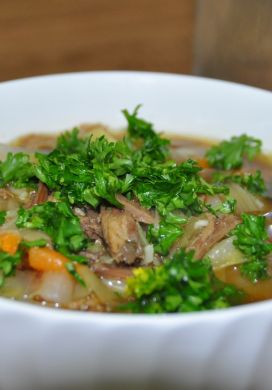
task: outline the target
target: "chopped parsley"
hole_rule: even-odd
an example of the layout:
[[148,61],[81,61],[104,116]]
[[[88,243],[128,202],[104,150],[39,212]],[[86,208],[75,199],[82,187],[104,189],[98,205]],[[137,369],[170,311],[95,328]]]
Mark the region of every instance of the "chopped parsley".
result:
[[46,202],[40,205],[37,205],[29,209],[21,208],[18,212],[16,224],[18,228],[24,228],[42,230],[50,236],[54,244],[55,248],[64,254],[69,253],[76,253],[87,247],[87,240],[81,228],[78,217],[74,215],[69,205],[63,202]]
[[199,172],[201,169],[195,161],[191,160],[177,164],[172,161],[168,161],[163,164],[157,164],[153,166],[143,167],[134,172],[136,178],[133,192],[143,206],[147,208],[155,207],[161,215],[167,215],[168,213],[178,209],[184,211],[188,216],[201,213],[204,209],[204,205],[200,198],[201,194],[213,195],[219,193],[228,193],[227,187],[223,186],[219,187],[215,185],[211,185],[206,182],[200,177]]
[[124,114],[128,122],[128,137],[116,142],[110,142],[103,136],[95,140],[91,138],[79,139],[77,128],[59,137],[56,148],[48,155],[40,153],[35,154],[37,161],[31,165],[29,173],[33,175],[32,180],[39,180],[47,186],[57,199],[75,205],[89,205],[96,208],[105,202],[117,207],[121,207],[116,200],[116,194],[120,193],[130,197],[134,195],[144,207],[150,208],[155,207],[161,215],[165,216],[174,210],[180,209],[190,216],[202,212],[205,208],[199,196],[205,194],[228,193],[227,187],[207,183],[199,174],[201,169],[195,161],[189,160],[179,164],[168,159],[169,155],[169,142],[156,133],[150,123],[138,118],[138,108],[131,115],[124,109]]
[[257,282],[258,280],[268,278],[267,267],[267,256],[272,250],[272,243],[268,243],[268,235],[265,224],[265,218],[266,217],[246,214],[242,214],[242,223],[237,225],[232,231],[231,234],[235,236],[233,243],[241,252],[245,254],[249,261],[242,264],[240,268],[243,275],[253,282]]
[[30,248],[34,246],[44,246],[48,243],[45,240],[41,239],[42,240],[28,241],[23,240],[20,244],[18,249],[15,254],[10,254],[6,252],[0,250],[0,287],[2,287],[5,281],[6,277],[14,275],[17,267],[23,260],[26,248]]
[[[76,271],[73,262],[87,263],[87,258],[76,254],[86,248],[88,243],[84,233],[82,230],[78,217],[74,215],[69,205],[63,202],[47,202],[35,206],[30,209],[25,209],[21,208],[18,212],[16,224],[19,228],[39,229],[48,234],[51,238],[55,248],[57,250],[66,256],[70,260],[66,265],[67,270],[76,278],[76,280],[84,286],[85,284]],[[41,246],[44,242],[44,240],[40,240],[32,243],[35,246]],[[32,247],[31,243],[25,243],[25,247]]]
[[99,206],[104,199],[114,205],[119,205],[115,198],[115,193],[123,193],[129,191],[133,179],[130,174],[132,164],[131,159],[131,152],[124,140],[116,142],[109,142],[103,136],[93,141],[89,140],[87,154],[83,153],[66,153],[61,149],[56,149],[48,155],[37,154],[38,163],[35,167],[36,176],[47,185],[49,189],[56,192],[62,200],[66,200],[72,204],[89,204],[94,207]]
[[128,133],[129,139],[132,144],[135,143],[140,145],[136,148],[136,159],[139,154],[141,158],[148,157],[157,161],[164,161],[169,155],[169,147],[170,141],[166,139],[161,138],[159,134],[154,131],[152,124],[138,117],[139,106],[137,106],[131,115],[127,110],[123,110],[123,113],[128,123]]
[[215,215],[218,215],[218,213],[227,214],[234,213],[237,201],[234,199],[230,197],[226,197],[226,199],[216,205],[212,206],[209,204],[205,204],[206,209],[210,212]]
[[61,152],[65,154],[73,154],[78,153],[82,155],[86,156],[88,146],[89,142],[89,137],[81,138],[79,136],[79,128],[75,128],[70,131],[67,131],[60,135],[57,140],[57,144],[56,148]]
[[183,232],[182,224],[186,223],[186,218],[172,216],[169,214],[166,218],[162,220],[158,226],[153,225],[149,225],[147,232],[147,238],[150,242],[154,244],[155,252],[156,252],[162,255],[167,255],[170,249],[173,244],[178,238],[182,236]]
[[245,157],[251,160],[258,154],[261,152],[262,141],[244,134],[238,137],[234,136],[228,141],[224,141],[218,144],[211,147],[206,154],[207,159],[210,166],[218,169],[227,170],[240,168],[243,164],[243,160]]
[[5,223],[7,212],[5,211],[0,211],[0,225],[3,225]]
[[223,284],[217,280],[213,274],[209,261],[204,259],[202,261],[194,260],[192,251],[187,253],[182,249],[174,255],[172,259],[166,261],[161,265],[155,268],[139,268],[134,271],[134,276],[127,280],[127,295],[134,298],[134,300],[122,306],[122,309],[136,313],[142,312],[151,314],[160,313],[188,312],[201,310],[225,308],[237,303],[242,298],[242,294],[232,286]]
[[34,172],[33,165],[30,160],[29,154],[19,152],[21,153],[8,153],[5,161],[0,162],[0,187],[4,187],[7,184],[11,184],[17,188],[31,187],[35,186],[35,182],[37,181],[34,176]]
[[23,240],[20,244],[21,247],[25,249],[29,249],[35,247],[43,247],[47,245],[47,241],[44,239],[36,239],[38,240],[28,241]]
[[266,189],[265,183],[262,174],[258,169],[256,172],[251,174],[246,173],[238,174],[240,175],[234,174],[226,174],[222,172],[216,172],[213,177],[213,182],[218,183],[236,183],[244,187],[254,194],[258,194],[261,195],[265,193]]
[[[35,229],[45,232],[51,238],[54,248],[69,259],[65,266],[78,282],[84,285],[84,282],[76,270],[76,264],[89,262],[80,252],[87,248],[89,243],[78,218],[73,212],[72,206],[99,208],[101,206],[123,207],[116,199],[116,194],[122,194],[132,200],[136,198],[140,205],[159,214],[160,223],[143,227],[148,242],[154,246],[154,252],[164,257],[162,265],[152,268],[139,268],[134,271],[134,276],[127,281],[127,293],[130,299],[122,308],[131,312],[162,313],[186,312],[199,310],[223,308],[238,303],[242,296],[238,290],[217,280],[208,259],[194,260],[194,253],[180,249],[170,259],[165,259],[173,245],[184,233],[183,225],[192,217],[208,211],[214,215],[235,213],[236,200],[230,197],[227,184],[234,182],[246,188],[254,194],[263,194],[266,190],[264,181],[260,171],[250,174],[224,172],[240,168],[245,158],[251,160],[261,151],[261,141],[245,134],[211,147],[206,154],[209,165],[221,171],[216,173],[212,181],[208,182],[200,175],[201,168],[197,162],[191,159],[178,163],[170,159],[170,142],[154,131],[153,125],[138,116],[140,105],[131,113],[127,110],[122,110],[128,125],[128,133],[123,139],[116,142],[109,141],[103,136],[96,139],[91,137],[80,138],[78,128],[63,134],[58,138],[56,148],[48,154],[36,153],[34,159],[24,153],[9,153],[4,161],[0,163],[0,187],[11,186],[15,188],[34,187],[39,181],[45,184],[56,202],[48,201],[29,208],[20,208],[17,215],[16,226],[20,228]],[[265,227],[265,217],[243,214],[242,221],[230,234],[235,236],[233,243],[249,260],[240,266],[242,274],[253,282],[268,277],[267,256],[272,250]],[[0,287],[4,282],[6,277],[12,275],[23,260],[26,252],[31,247],[48,245],[45,239],[30,242],[22,241],[14,256],[0,251]],[[5,223],[6,212],[0,211],[0,225]],[[207,200],[218,195],[210,205]]]
[[22,259],[22,252],[23,251],[19,250],[13,255],[12,255],[6,252],[0,251],[0,287],[2,287],[4,283],[6,277],[13,275],[15,271],[17,266],[21,263]]

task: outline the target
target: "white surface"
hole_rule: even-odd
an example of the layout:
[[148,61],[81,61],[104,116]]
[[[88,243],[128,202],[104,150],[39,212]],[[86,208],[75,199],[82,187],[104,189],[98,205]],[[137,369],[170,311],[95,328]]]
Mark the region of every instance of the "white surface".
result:
[[[177,315],[154,316],[83,313],[53,310],[6,300],[0,298],[0,390],[59,389],[151,389],[162,388],[207,389],[270,389],[272,381],[272,301],[219,311]],[[266,149],[272,149],[272,93],[229,83],[176,75],[120,72],[96,72],[42,77],[2,83],[0,87],[0,142],[4,142],[26,132],[39,130],[45,132],[67,128],[83,122],[102,122],[116,128],[126,126],[120,110],[124,108],[133,109],[138,103],[142,103],[141,116],[154,123],[157,129],[222,138],[245,132],[262,138]]]

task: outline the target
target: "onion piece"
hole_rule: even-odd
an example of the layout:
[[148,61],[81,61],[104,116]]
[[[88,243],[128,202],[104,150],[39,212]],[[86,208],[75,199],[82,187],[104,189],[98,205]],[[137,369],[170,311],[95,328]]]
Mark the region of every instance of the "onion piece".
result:
[[23,239],[27,241],[33,241],[41,239],[44,239],[48,244],[52,245],[52,243],[51,239],[47,234],[40,230],[36,230],[24,228],[22,229],[17,230]]
[[79,264],[77,267],[77,271],[81,277],[84,281],[89,292],[90,293],[94,293],[101,302],[102,303],[109,306],[116,306],[116,305],[121,303],[121,298],[109,288],[96,276],[94,272],[93,272],[86,266]]
[[230,192],[229,195],[237,201],[236,208],[236,213],[239,215],[243,213],[247,213],[259,211],[263,210],[265,206],[264,202],[263,202],[259,196],[253,194],[246,189],[235,183],[231,183],[230,185],[229,183],[229,188]]
[[9,189],[10,191],[13,195],[17,199],[19,203],[23,203],[27,201],[29,197],[32,190],[27,189],[23,188],[20,188],[18,189],[10,186]]
[[114,279],[107,279],[101,278],[102,282],[110,289],[120,294],[125,294],[126,284],[124,280]]
[[18,209],[20,207],[20,203],[19,201],[12,192],[7,189],[3,189],[5,188],[1,189],[0,190],[0,211],[6,211]]
[[221,241],[213,246],[207,253],[205,257],[210,258],[212,265],[213,269],[218,269],[226,267],[231,265],[235,265],[243,263],[247,261],[247,259],[233,244],[234,237],[230,237]]
[[72,297],[75,285],[75,281],[73,279],[68,273],[64,272],[59,272],[50,271],[42,273],[41,283],[39,287],[32,296],[34,299],[36,295],[40,296],[44,300],[50,302],[56,303],[65,304],[69,303],[72,299]]
[[136,224],[137,228],[139,235],[139,236],[141,243],[143,246],[148,245],[148,242],[146,238],[146,234],[142,227],[141,226],[137,221]]
[[9,219],[7,217],[8,221],[6,223],[1,226],[0,227],[0,232],[9,232],[19,234],[23,240],[29,241],[33,241],[41,239],[43,239],[50,245],[52,245],[52,242],[49,236],[45,233],[43,231],[24,228],[19,230],[16,226],[16,217]]
[[39,280],[37,277],[37,273],[33,271],[23,270],[25,271],[17,270],[15,275],[10,277],[6,278],[4,285],[1,288],[1,296],[3,296],[15,299],[27,299],[29,294],[33,293],[38,286]]
[[143,265],[147,265],[153,262],[154,258],[154,248],[152,244],[149,244],[144,247],[144,256]]
[[17,214],[17,210],[7,211],[6,219],[4,224],[0,226],[0,231],[14,231],[18,232],[18,228],[16,226]]

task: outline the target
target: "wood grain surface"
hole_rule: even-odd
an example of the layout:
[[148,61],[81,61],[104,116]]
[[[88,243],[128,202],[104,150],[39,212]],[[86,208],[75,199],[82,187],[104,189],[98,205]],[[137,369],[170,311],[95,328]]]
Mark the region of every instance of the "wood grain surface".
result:
[[104,69],[166,71],[171,72],[190,73],[192,68],[192,46],[195,6],[195,0],[46,0],[0,0],[0,80],[4,80],[40,74],[85,70],[106,70]]

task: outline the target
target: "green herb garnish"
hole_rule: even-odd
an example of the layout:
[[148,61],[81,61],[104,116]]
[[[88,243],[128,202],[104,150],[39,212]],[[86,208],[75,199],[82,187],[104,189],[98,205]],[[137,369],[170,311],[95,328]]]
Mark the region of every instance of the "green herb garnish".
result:
[[267,260],[267,256],[272,250],[272,243],[268,243],[268,235],[265,224],[265,218],[266,217],[246,214],[242,214],[242,223],[238,225],[232,230],[231,235],[235,236],[233,243],[241,252],[245,254],[249,261],[241,265],[240,269],[243,275],[245,276],[253,282],[257,282],[258,280],[268,278],[267,267],[268,269]]
[[3,225],[5,223],[7,212],[5,211],[0,211],[0,225]]
[[[50,236],[55,248],[69,258],[70,260],[66,265],[67,270],[74,276],[76,280],[84,286],[85,284],[76,271],[73,262],[87,263],[87,259],[82,256],[76,255],[79,251],[86,248],[87,244],[87,240],[82,230],[78,217],[74,215],[69,205],[63,202],[45,202],[45,203],[35,206],[30,209],[25,209],[21,208],[18,212],[16,224],[18,228],[26,228],[42,230]],[[43,246],[47,243],[44,239],[31,242],[24,242],[23,245],[28,248],[34,246]]]
[[4,283],[6,277],[13,275],[16,269],[17,265],[21,263],[22,257],[22,253],[21,251],[17,251],[14,255],[1,251],[0,252],[0,287],[2,287]]
[[25,209],[21,208],[18,212],[16,224],[18,228],[24,228],[42,230],[50,236],[56,249],[65,254],[68,253],[77,253],[86,247],[87,241],[85,236],[81,228],[79,220],[77,216],[75,216],[69,206],[63,202],[47,202],[33,207],[29,209]]
[[238,137],[235,136],[230,139],[230,141],[224,141],[218,144],[211,147],[206,154],[208,161],[209,165],[215,168],[220,169],[227,170],[239,168],[243,165],[243,160],[246,156],[249,160],[253,160],[254,157],[261,152],[262,141],[244,134]]
[[36,246],[34,247],[40,246],[38,247],[44,246],[48,243],[45,240],[41,239],[39,240],[32,241],[28,241],[22,240],[15,254],[12,255],[6,252],[2,251],[0,251],[0,287],[2,287],[5,281],[6,277],[14,275],[17,267],[23,260],[25,249],[27,249]]
[[245,173],[237,175],[238,174],[226,174],[222,172],[216,172],[213,177],[213,182],[218,183],[236,183],[244,187],[254,194],[259,194],[261,195],[265,193],[266,189],[265,183],[262,174],[258,169],[255,173],[249,174]]
[[147,232],[147,237],[148,241],[154,244],[155,252],[156,252],[162,255],[167,255],[170,249],[173,244],[178,238],[182,236],[183,232],[182,226],[187,220],[183,218],[171,218],[171,214],[169,216],[162,220],[158,226],[149,225]]
[[155,313],[163,313],[186,312],[213,309],[226,308],[238,301],[242,296],[240,292],[232,286],[223,284],[217,280],[213,274],[209,260],[194,260],[192,252],[187,253],[181,249],[171,260],[166,260],[165,263],[155,268],[140,268],[134,271],[134,277],[127,279],[127,294],[135,299],[134,300],[122,306],[122,309],[137,313],[141,312],[154,314]]
[[22,153],[8,153],[6,159],[0,163],[0,187],[4,187],[7,184],[11,184],[17,188],[31,187],[35,186],[36,181],[34,175],[33,165],[30,161],[29,155]]
[[134,113],[130,114],[127,110],[123,110],[123,113],[127,120],[128,124],[128,133],[129,139],[132,143],[141,143],[138,147],[134,145],[135,150],[136,148],[136,156],[140,153],[141,158],[149,156],[148,157],[157,161],[164,161],[169,155],[169,147],[170,141],[166,139],[161,138],[159,134],[154,131],[152,124],[138,117],[140,105],[135,108]]

